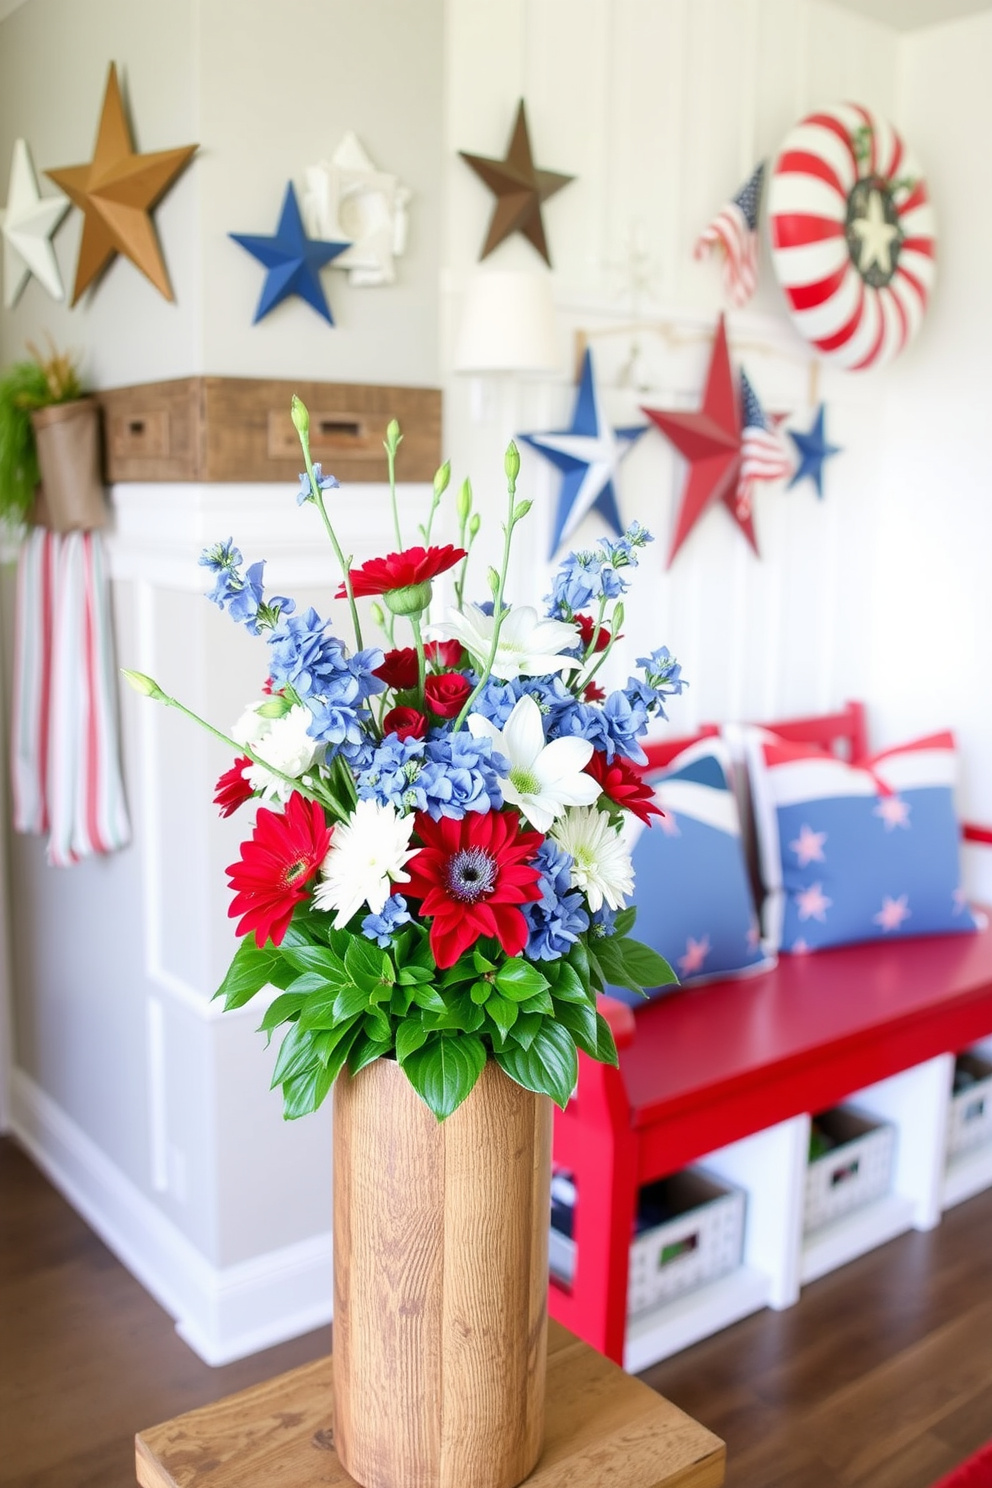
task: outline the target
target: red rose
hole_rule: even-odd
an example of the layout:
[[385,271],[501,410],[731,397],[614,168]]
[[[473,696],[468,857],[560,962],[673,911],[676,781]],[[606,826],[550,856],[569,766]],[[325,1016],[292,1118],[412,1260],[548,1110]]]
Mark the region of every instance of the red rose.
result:
[[460,673],[454,671],[428,676],[425,683],[425,699],[428,707],[438,717],[448,719],[456,717],[471,694],[472,684]]
[[414,708],[402,706],[391,710],[384,716],[382,725],[384,734],[393,734],[402,740],[411,738],[420,739],[426,736],[428,724],[424,715]]
[[408,647],[386,651],[382,665],[373,673],[390,687],[402,691],[417,687],[419,677],[417,652],[414,648]]
[[464,653],[463,645],[457,640],[433,641],[426,644],[425,649],[426,658],[430,661],[443,668],[456,669],[462,664]]
[[[584,650],[589,647],[596,629],[596,624],[594,618],[583,613],[574,615],[574,622],[579,628],[582,646]],[[611,640],[610,631],[604,626],[600,626],[595,648],[596,653],[603,651]]]

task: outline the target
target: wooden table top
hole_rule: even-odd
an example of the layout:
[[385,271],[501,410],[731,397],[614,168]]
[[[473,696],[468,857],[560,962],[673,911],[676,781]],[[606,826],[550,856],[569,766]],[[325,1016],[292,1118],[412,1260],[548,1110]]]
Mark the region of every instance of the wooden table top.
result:
[[[627,1374],[553,1321],[549,1325],[545,1447],[537,1467],[525,1483],[527,1488],[716,1488],[724,1482],[725,1447],[717,1437],[641,1382]],[[334,1454],[331,1424],[333,1401],[330,1356],[139,1433],[136,1439],[137,1479],[143,1488],[340,1488],[353,1484]]]

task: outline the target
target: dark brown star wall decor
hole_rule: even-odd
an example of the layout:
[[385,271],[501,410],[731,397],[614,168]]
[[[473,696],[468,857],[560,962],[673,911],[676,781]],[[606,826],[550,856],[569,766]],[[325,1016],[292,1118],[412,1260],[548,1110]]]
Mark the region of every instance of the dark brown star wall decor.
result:
[[480,258],[484,259],[501,243],[515,232],[521,232],[551,267],[541,209],[546,200],[575,178],[569,175],[540,169],[534,166],[524,102],[521,98],[507,154],[501,161],[460,151],[461,156],[492,191],[496,199],[487,237]]
[[135,154],[114,63],[110,66],[94,154],[90,163],[45,172],[85,215],[72,302],[73,306],[118,253],[127,257],[170,302],[173,294],[150,212],[176,180],[198,147],[193,145],[147,154]]

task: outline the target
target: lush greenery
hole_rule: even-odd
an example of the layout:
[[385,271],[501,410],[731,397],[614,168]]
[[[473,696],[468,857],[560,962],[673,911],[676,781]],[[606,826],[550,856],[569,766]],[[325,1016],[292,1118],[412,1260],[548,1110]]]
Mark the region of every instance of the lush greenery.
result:
[[74,359],[51,348],[47,356],[30,347],[32,358],[13,363],[0,378],[0,516],[13,524],[23,523],[27,518],[40,477],[34,432],[31,420],[32,412],[50,405],[74,400],[83,394]]

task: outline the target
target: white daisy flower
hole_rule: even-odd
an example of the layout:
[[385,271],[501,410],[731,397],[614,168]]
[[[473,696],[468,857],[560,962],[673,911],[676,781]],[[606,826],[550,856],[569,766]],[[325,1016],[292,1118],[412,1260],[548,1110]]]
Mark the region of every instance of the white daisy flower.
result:
[[590,806],[570,809],[563,818],[552,826],[549,834],[573,859],[570,874],[571,885],[583,891],[593,912],[599,910],[605,902],[613,911],[622,909],[634,886],[634,872],[630,855],[607,814]]
[[562,816],[568,806],[589,805],[601,794],[601,786],[583,770],[593,753],[593,744],[583,739],[568,736],[546,743],[540,709],[533,698],[525,695],[518,700],[501,730],[490,720],[478,714],[468,716],[467,725],[474,738],[490,738],[495,751],[503,754],[510,762],[509,777],[500,782],[504,800],[519,807],[523,816],[538,830],[545,833],[556,818]]
[[[308,708],[297,703],[278,719],[259,716],[258,709],[264,705],[264,701],[248,707],[231,730],[232,737],[277,770],[296,779],[310,769],[318,752],[323,746],[306,732],[314,717]],[[267,801],[286,803],[294,790],[292,785],[254,762],[244,774],[248,784]]]
[[334,928],[343,928],[365,903],[373,914],[381,914],[394,884],[409,881],[403,865],[420,850],[408,845],[415,821],[412,815],[400,816],[393,805],[360,799],[349,821],[335,826],[329,851],[321,867],[322,880],[314,892],[314,908],[336,912]]
[[[520,676],[539,676],[578,668],[582,664],[577,658],[559,655],[563,650],[573,648],[579,643],[579,630],[574,624],[540,618],[534,606],[511,606],[504,615],[492,675],[502,680],[511,680]],[[463,613],[449,608],[445,621],[432,627],[432,634],[438,638],[457,639],[480,663],[485,663],[491,650],[495,619],[485,614],[477,605],[467,604]]]

